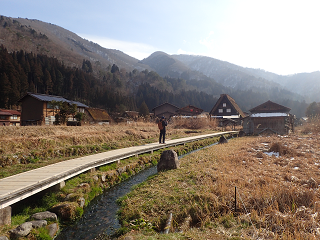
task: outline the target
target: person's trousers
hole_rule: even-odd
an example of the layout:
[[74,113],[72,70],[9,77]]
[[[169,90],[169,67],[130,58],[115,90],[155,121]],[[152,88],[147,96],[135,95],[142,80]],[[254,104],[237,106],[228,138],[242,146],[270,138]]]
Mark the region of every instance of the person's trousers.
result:
[[165,137],[166,131],[164,130],[160,130],[159,143],[161,143],[161,139],[163,139],[162,143],[165,143]]

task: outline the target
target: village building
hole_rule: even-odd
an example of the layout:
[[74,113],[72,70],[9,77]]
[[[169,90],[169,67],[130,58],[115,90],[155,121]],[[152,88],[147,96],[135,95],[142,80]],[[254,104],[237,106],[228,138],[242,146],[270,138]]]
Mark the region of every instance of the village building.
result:
[[139,112],[135,111],[125,111],[122,115],[123,118],[129,121],[134,121],[138,120],[139,116]]
[[91,124],[109,124],[111,121],[112,120],[110,116],[107,112],[107,111],[103,109],[93,108],[87,108],[86,110],[85,108],[86,120]]
[[[22,112],[21,113],[21,125],[25,126],[28,125],[50,125],[54,124],[55,120],[55,116],[59,110],[54,106],[52,105],[51,101],[62,102],[66,102],[71,105],[73,104],[77,105],[77,112],[84,113],[86,108],[89,108],[85,104],[75,101],[71,101],[64,98],[60,96],[56,96],[36,93],[28,93],[20,99]],[[68,119],[68,121],[76,121],[71,115]]]
[[289,113],[291,109],[271,101],[268,101],[256,107],[249,110],[251,112],[250,116],[246,117],[243,123],[243,130],[246,134],[251,135],[251,134],[255,135],[264,134],[275,134],[284,135],[289,133],[289,131],[294,131],[294,116]]
[[20,120],[21,114],[20,112],[16,110],[0,109],[0,126],[19,126],[20,124]]
[[212,109],[209,114],[211,118],[214,118],[219,120],[219,126],[224,127],[231,125],[234,129],[236,125],[240,125],[242,121],[242,119],[247,116],[246,115],[240,108],[233,98],[227,94],[221,94],[220,97]]
[[176,113],[177,115],[182,116],[196,116],[200,115],[203,111],[204,110],[191,105],[187,105],[189,106],[186,106],[177,110]]
[[172,104],[166,102],[152,109],[152,113],[153,112],[155,117],[161,118],[163,116],[167,119],[171,118],[173,116],[177,115],[177,111],[180,108]]

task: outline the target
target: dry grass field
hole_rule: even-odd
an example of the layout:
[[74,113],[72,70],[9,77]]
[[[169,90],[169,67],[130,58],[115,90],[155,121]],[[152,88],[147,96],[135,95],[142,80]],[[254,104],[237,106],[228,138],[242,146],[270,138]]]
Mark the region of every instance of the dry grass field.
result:
[[[68,159],[76,157],[114,149],[149,143],[158,141],[159,130],[156,123],[135,122],[130,124],[93,125],[85,126],[56,126],[0,127],[0,178],[6,177],[14,174]],[[217,130],[215,122],[204,119],[194,119],[181,126],[177,123],[169,123],[167,130],[167,139],[172,139],[186,136],[203,134]]]
[[[231,140],[227,144],[217,145],[189,155],[180,160],[181,168],[157,174],[144,183],[139,185],[128,195],[120,200],[122,208],[120,218],[124,227],[122,231],[130,231],[119,239],[130,236],[134,239],[277,239],[320,239],[320,171],[320,143],[319,126],[316,121],[307,126],[297,129],[296,133],[286,136],[245,137]],[[176,232],[166,235],[158,234],[164,229],[169,213],[173,213],[171,232]],[[235,187],[237,187],[237,210],[235,213]]]

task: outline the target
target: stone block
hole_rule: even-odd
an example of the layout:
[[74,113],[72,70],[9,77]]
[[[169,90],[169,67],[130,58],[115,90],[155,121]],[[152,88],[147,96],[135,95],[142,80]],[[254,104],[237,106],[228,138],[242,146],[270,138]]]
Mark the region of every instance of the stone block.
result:
[[9,206],[7,207],[6,207],[2,209],[0,209],[0,226],[9,225],[11,225],[11,207]]
[[12,239],[23,237],[28,235],[32,229],[32,223],[30,222],[26,222],[20,225],[15,229],[8,231],[10,232],[10,236],[12,236],[9,238],[14,238]]
[[47,219],[48,220],[57,221],[57,215],[54,213],[47,211],[43,212],[39,212],[32,215],[31,218],[37,220],[43,220]]

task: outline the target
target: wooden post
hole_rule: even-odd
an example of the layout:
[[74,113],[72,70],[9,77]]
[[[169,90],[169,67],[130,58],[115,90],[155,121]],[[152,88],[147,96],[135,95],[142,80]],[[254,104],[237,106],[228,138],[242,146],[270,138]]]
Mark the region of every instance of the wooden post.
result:
[[237,211],[237,195],[236,190],[237,190],[235,185],[235,214]]
[[171,214],[170,212],[169,217],[167,221],[165,229],[164,234],[168,234],[171,227],[172,217],[172,212]]
[[56,191],[54,192],[59,191],[65,186],[65,181],[61,181],[61,182],[49,188],[49,191]]

